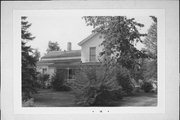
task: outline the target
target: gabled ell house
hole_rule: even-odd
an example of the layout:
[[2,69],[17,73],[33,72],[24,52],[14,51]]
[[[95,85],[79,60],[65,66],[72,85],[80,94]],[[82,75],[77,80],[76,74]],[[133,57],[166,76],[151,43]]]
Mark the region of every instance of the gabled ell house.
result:
[[67,51],[54,51],[50,52],[41,58],[37,65],[39,72],[41,72],[43,74],[49,74],[50,76],[57,71],[61,70],[65,70],[66,72],[66,79],[69,80],[74,79],[75,75],[75,72],[78,67],[83,64],[91,65],[95,64],[99,64],[99,54],[102,50],[103,46],[102,48],[101,44],[103,41],[104,40],[102,35],[99,33],[93,33],[78,43],[79,46],[81,46],[81,50],[72,50],[71,46],[71,42],[68,42],[67,45]]
[[84,63],[95,62],[99,62],[99,57],[100,59],[99,53],[102,52],[102,48],[103,48],[101,45],[101,44],[103,41],[104,40],[102,35],[99,33],[93,33],[86,38],[77,44],[80,46],[81,46],[81,62]]

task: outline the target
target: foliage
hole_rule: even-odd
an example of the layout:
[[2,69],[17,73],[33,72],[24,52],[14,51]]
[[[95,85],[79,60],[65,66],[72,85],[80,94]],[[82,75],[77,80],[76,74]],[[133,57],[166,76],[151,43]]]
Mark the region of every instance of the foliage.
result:
[[105,55],[104,54],[111,56],[115,56],[113,57],[115,58],[117,63],[130,70],[131,69],[132,71],[137,64],[138,64],[136,60],[140,58],[144,58],[149,57],[142,51],[138,50],[135,46],[136,43],[141,42],[142,42],[141,37],[145,36],[145,34],[142,34],[138,32],[138,28],[140,28],[144,26],[143,24],[139,23],[136,22],[134,18],[132,18],[130,19],[124,16],[86,16],[82,18],[84,18],[87,24],[94,27],[94,32],[98,32],[104,35],[104,40],[102,43],[102,44],[104,47],[103,52],[102,50],[101,55]]
[[143,41],[146,47],[146,50],[151,57],[151,58],[156,59],[157,59],[157,18],[153,16],[150,17],[153,19],[153,22],[149,29],[148,28],[148,33],[144,41]]
[[48,87],[46,83],[49,81],[49,76],[50,78],[49,74],[39,74],[37,80],[38,78],[38,82],[40,86],[40,88],[45,88],[49,87],[49,85]]
[[102,86],[99,91],[96,91],[101,93],[95,97],[94,102],[94,103],[90,105],[95,106],[112,106],[116,105],[116,102],[114,101],[118,101],[122,99],[124,94],[124,93],[121,89],[113,90],[109,90],[105,88],[107,87],[103,86]]
[[21,42],[22,46],[21,50],[22,58],[22,100],[25,101],[31,98],[33,96],[31,96],[32,94],[38,92],[36,91],[37,83],[37,76],[36,65],[37,59],[34,57],[33,52],[33,48],[32,50],[31,46],[27,46],[26,43],[34,39],[36,37],[33,37],[31,33],[28,30],[28,28],[32,25],[26,20],[27,18],[26,16],[22,16],[21,19]]
[[127,68],[120,66],[118,66],[117,69],[117,73],[116,77],[119,84],[120,85],[121,85],[123,89],[127,94],[131,94],[132,90],[133,92],[134,86],[132,82],[131,83],[131,78],[129,70]]
[[39,51],[37,50],[39,49],[33,49],[35,50],[34,53],[34,57],[35,57],[38,62],[40,58],[40,56],[41,56]]
[[153,22],[148,31],[148,33],[144,41],[144,43],[146,47],[144,51],[148,53],[147,54],[151,57],[148,59],[144,59],[143,62],[144,62],[143,67],[143,75],[145,79],[149,79],[154,78],[152,79],[157,79],[157,18],[153,16],[149,16],[153,19]]
[[143,79],[145,81],[149,81],[147,80],[151,79],[157,80],[157,61],[153,59],[143,59],[142,67],[141,67]]
[[53,42],[49,41],[48,45],[48,49],[46,50],[48,54],[50,51],[61,51],[61,50],[58,43],[57,42]]
[[143,66],[142,61],[142,59],[138,59],[137,62],[138,63],[140,63],[136,65],[132,71],[131,69],[131,75],[133,79],[137,82],[141,79],[142,81],[144,79],[143,75],[143,71],[142,66]]
[[58,71],[55,73],[54,74],[51,78],[52,83],[51,84],[53,89],[57,91],[70,91],[70,87],[67,86],[65,81],[65,77],[66,71],[65,70],[62,70]]
[[112,105],[112,101],[114,100],[121,99],[122,97],[121,90],[117,83],[113,74],[115,69],[109,69],[99,65],[82,65],[79,71],[79,72],[76,73],[76,78],[74,82],[72,84],[71,82],[71,87],[73,90],[76,96],[76,103],[81,105],[88,106],[107,106]]
[[146,92],[148,93],[149,92],[153,89],[152,83],[150,82],[144,82],[142,86],[141,85],[141,89],[142,89]]
[[32,99],[28,99],[27,101],[23,101],[22,106],[23,107],[35,107],[34,102],[34,98],[30,98]]

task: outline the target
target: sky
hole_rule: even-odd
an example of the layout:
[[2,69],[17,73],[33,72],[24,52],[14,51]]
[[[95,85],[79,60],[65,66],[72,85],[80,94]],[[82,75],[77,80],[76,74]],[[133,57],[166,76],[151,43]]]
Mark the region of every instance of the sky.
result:
[[[28,16],[28,19],[29,23],[32,23],[32,25],[29,30],[32,34],[32,35],[36,37],[34,40],[29,42],[28,45],[31,45],[32,48],[38,49],[38,52],[39,50],[41,54],[41,58],[46,52],[47,47],[48,49],[48,42],[50,41],[54,42],[58,42],[59,46],[60,46],[61,50],[67,50],[67,42],[71,42],[72,44],[72,50],[77,50],[82,48],[77,44],[91,34],[91,31],[94,29],[90,26],[87,26],[84,19],[82,19],[82,16],[53,16],[43,15],[39,16],[35,15],[37,16]],[[150,17],[146,16],[147,17],[135,17],[135,19],[136,21],[144,24],[145,25],[140,31],[140,32],[147,33],[148,28],[149,28],[152,23],[152,19]],[[140,45],[139,45],[140,47],[142,46]]]

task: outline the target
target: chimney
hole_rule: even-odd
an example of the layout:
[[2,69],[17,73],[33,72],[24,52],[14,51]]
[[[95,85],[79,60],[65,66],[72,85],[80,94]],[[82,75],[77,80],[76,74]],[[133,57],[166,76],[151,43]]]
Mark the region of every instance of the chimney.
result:
[[71,51],[71,42],[68,42],[67,45],[67,51]]

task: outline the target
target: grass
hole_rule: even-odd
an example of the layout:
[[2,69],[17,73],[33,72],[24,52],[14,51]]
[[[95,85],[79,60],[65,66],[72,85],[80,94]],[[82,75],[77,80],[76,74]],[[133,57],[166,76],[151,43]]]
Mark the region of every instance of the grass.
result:
[[75,99],[73,94],[71,93],[73,92],[61,92],[50,90],[41,90],[37,93],[39,94],[36,94],[32,97],[34,97],[34,104],[35,102],[34,106],[39,107],[70,107],[75,106],[74,101]]
[[[51,90],[40,90],[37,95],[36,93],[34,96],[34,106],[37,107],[76,107],[78,106],[74,103],[75,99],[75,98],[72,92],[59,92]],[[129,96],[123,97],[123,99],[119,101],[118,101],[116,106],[156,106],[157,104],[157,95],[154,93],[146,93],[142,92]]]
[[141,93],[137,93],[131,96],[124,97],[119,103],[120,106],[157,106],[157,94],[153,93],[149,93],[139,92]]

